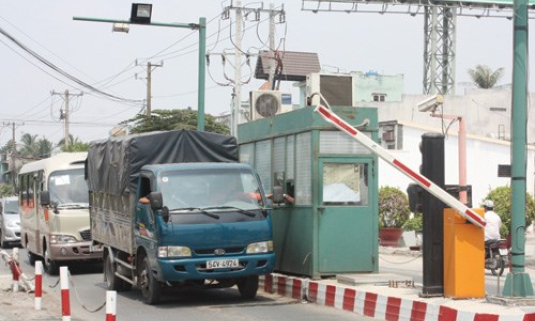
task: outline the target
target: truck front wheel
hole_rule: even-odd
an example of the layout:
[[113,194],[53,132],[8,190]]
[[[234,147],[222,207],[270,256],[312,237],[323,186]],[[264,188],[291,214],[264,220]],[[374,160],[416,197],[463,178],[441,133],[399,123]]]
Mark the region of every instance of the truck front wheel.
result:
[[146,256],[142,263],[138,278],[139,282],[139,286],[141,290],[145,303],[152,305],[158,303],[161,293],[161,286],[157,280],[155,279],[151,269],[149,260]]
[[237,283],[240,294],[243,299],[254,299],[256,296],[258,290],[259,282],[259,277],[255,275],[255,276],[244,277],[244,278],[239,279]]
[[116,270],[115,265],[112,261],[111,256],[107,254],[105,261],[104,268],[104,272],[108,289],[119,292],[127,291],[131,289],[132,285],[124,280],[115,275]]

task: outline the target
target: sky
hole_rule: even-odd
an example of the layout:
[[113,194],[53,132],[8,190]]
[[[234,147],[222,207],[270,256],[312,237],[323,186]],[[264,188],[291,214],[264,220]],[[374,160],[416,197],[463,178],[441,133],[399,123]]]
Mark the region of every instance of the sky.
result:
[[[46,138],[55,143],[64,137],[64,127],[59,113],[64,106],[65,90],[70,94],[70,134],[84,142],[106,138],[110,130],[120,122],[132,118],[143,110],[140,101],[146,98],[146,66],[148,62],[160,65],[152,71],[152,109],[172,109],[197,108],[198,69],[198,31],[183,28],[131,25],[129,33],[112,32],[112,23],[76,21],[72,17],[129,20],[132,1],[119,0],[0,0],[0,27],[11,39],[0,33],[0,59],[2,68],[0,80],[0,147],[10,140],[14,122],[16,140],[26,133]],[[273,3],[277,10],[284,6],[286,22],[276,24],[276,44],[278,50],[318,53],[322,69],[330,71],[374,71],[386,75],[404,74],[404,94],[423,94],[424,15],[361,13],[319,12],[304,11],[300,0],[263,2],[266,10]],[[231,1],[187,0],[176,1],[152,0],[152,23],[198,23],[201,16],[207,20],[207,51],[212,53],[206,74],[205,113],[217,116],[231,110],[232,89],[228,79],[234,79],[234,53],[235,16],[232,10],[229,19],[221,19],[221,12]],[[504,67],[504,75],[498,85],[512,83],[513,20],[501,18],[476,18],[459,16],[457,20],[456,71],[457,84],[469,83],[468,69],[480,64],[495,69]],[[253,53],[268,49],[268,13],[262,13],[259,21],[245,20],[241,51]],[[242,100],[246,100],[249,91],[259,88],[264,81],[253,78],[244,58],[242,73]],[[281,84],[282,91],[292,92],[295,104],[296,90],[292,83]],[[242,5],[257,9],[262,2],[242,1]],[[39,60],[17,45],[15,41],[42,58]],[[249,61],[253,74],[257,58],[251,55]],[[227,52],[225,63],[219,54]]]

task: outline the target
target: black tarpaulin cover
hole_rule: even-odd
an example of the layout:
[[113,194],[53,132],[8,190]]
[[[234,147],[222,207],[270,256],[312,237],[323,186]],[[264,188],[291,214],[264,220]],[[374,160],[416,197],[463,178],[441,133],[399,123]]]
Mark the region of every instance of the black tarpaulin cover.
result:
[[135,193],[139,172],[142,166],[149,164],[158,164],[192,162],[239,162],[239,157],[236,137],[206,132],[183,130],[176,131],[154,132],[113,138],[92,142],[88,153],[87,168],[89,190],[118,195],[128,193]]

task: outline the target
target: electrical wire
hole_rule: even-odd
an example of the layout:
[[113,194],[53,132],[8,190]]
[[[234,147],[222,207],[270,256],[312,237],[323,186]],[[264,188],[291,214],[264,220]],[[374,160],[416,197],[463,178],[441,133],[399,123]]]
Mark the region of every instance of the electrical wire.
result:
[[89,90],[94,93],[101,95],[101,96],[115,101],[133,103],[138,104],[140,100],[129,99],[110,94],[99,89],[79,79],[60,68],[17,40],[2,28],[0,26],[0,34],[1,34],[20,48],[29,54],[49,68],[53,70],[57,73],[68,79]]

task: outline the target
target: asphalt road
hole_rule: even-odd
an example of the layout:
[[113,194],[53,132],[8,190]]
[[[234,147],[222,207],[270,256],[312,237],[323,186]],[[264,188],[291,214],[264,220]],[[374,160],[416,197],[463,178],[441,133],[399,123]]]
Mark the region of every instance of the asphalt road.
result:
[[[142,303],[141,293],[137,289],[127,292],[117,293],[117,320],[151,320],[151,321],[172,319],[201,321],[206,320],[230,321],[249,320],[275,321],[286,320],[373,320],[373,319],[345,311],[270,294],[260,291],[255,300],[245,301],[240,297],[238,290],[234,288],[209,290],[191,289],[166,293],[162,303],[152,306]],[[34,308],[34,295],[22,292],[14,293],[7,291],[11,282],[8,268],[3,265],[0,269],[0,287],[5,290],[0,292],[0,321],[33,320],[60,320],[62,316],[60,286],[50,287],[58,283],[59,277],[44,276],[43,310],[37,312]],[[105,303],[106,286],[103,280],[101,264],[71,264],[68,269],[71,275],[70,302],[72,320],[82,320],[89,321],[106,319],[105,308],[95,311]],[[20,249],[21,267],[28,277],[33,278],[33,267],[29,267],[25,249]]]

